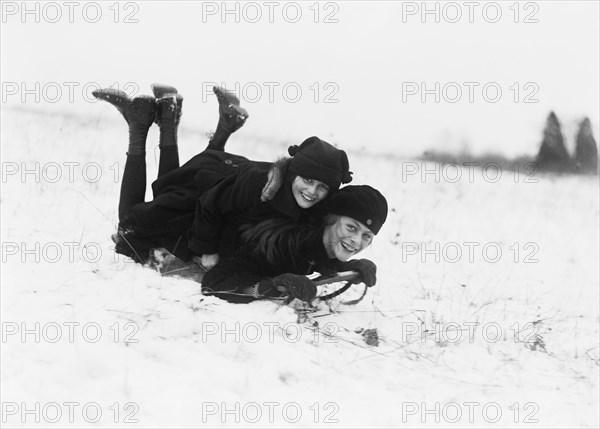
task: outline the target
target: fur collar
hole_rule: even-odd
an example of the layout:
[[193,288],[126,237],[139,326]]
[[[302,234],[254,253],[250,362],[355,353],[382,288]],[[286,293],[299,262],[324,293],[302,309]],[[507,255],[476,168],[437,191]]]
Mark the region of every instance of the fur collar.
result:
[[261,201],[266,202],[272,199],[281,187],[285,180],[285,179],[289,165],[292,159],[291,157],[281,157],[275,162],[269,171],[267,181],[261,193]]

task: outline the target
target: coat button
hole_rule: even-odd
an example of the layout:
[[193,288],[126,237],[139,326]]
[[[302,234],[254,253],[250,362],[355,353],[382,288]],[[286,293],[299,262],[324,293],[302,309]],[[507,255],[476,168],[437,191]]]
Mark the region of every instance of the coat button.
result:
[[224,162],[225,164],[230,165],[234,162],[230,159],[226,159]]

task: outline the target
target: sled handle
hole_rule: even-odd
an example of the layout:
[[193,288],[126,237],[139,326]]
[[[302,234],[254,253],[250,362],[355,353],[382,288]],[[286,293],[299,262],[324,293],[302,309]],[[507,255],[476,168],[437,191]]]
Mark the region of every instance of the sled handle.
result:
[[343,271],[345,272],[340,272],[331,277],[327,277],[323,278],[319,277],[313,281],[316,286],[320,286],[333,283],[344,281],[349,281],[354,280],[359,277],[359,273],[352,271]]

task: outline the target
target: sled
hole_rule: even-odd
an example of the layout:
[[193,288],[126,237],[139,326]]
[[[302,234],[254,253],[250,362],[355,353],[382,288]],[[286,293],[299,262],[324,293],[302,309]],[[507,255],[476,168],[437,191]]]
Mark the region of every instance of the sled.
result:
[[[149,260],[146,265],[158,271],[162,276],[171,277],[177,277],[192,280],[196,282],[201,283],[206,270],[201,266],[195,263],[188,263],[184,262],[165,249],[154,249]],[[316,286],[322,286],[335,283],[346,282],[342,287],[331,293],[319,296],[315,299],[321,302],[329,300],[340,295],[348,290],[353,283],[360,275],[354,271],[345,271],[326,275],[321,275],[312,279]],[[358,299],[345,302],[342,304],[351,305],[358,303],[364,298],[366,291],[366,286],[363,293]]]
[[[318,296],[317,299],[321,301],[326,301],[340,295],[348,290],[354,282],[359,277],[359,273],[352,271],[343,271],[345,272],[340,272],[327,276],[320,276],[313,280],[316,286],[320,286],[345,281],[345,285],[333,292],[325,295]],[[343,304],[352,305],[357,303],[363,299],[366,294],[366,286],[362,295],[356,300],[346,302]]]

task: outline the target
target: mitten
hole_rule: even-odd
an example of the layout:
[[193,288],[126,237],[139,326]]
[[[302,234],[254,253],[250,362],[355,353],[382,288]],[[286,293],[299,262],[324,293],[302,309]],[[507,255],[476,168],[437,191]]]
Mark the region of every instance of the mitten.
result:
[[355,271],[359,273],[359,279],[354,283],[363,282],[367,287],[371,287],[375,285],[377,280],[376,277],[376,265],[371,261],[367,259],[360,259],[356,260],[352,260],[348,261],[343,264],[343,269]]
[[287,295],[293,298],[296,298],[306,302],[310,302],[316,297],[317,291],[316,285],[309,279],[303,275],[289,274],[282,274],[270,280],[271,283],[274,289],[278,290],[283,295]]

